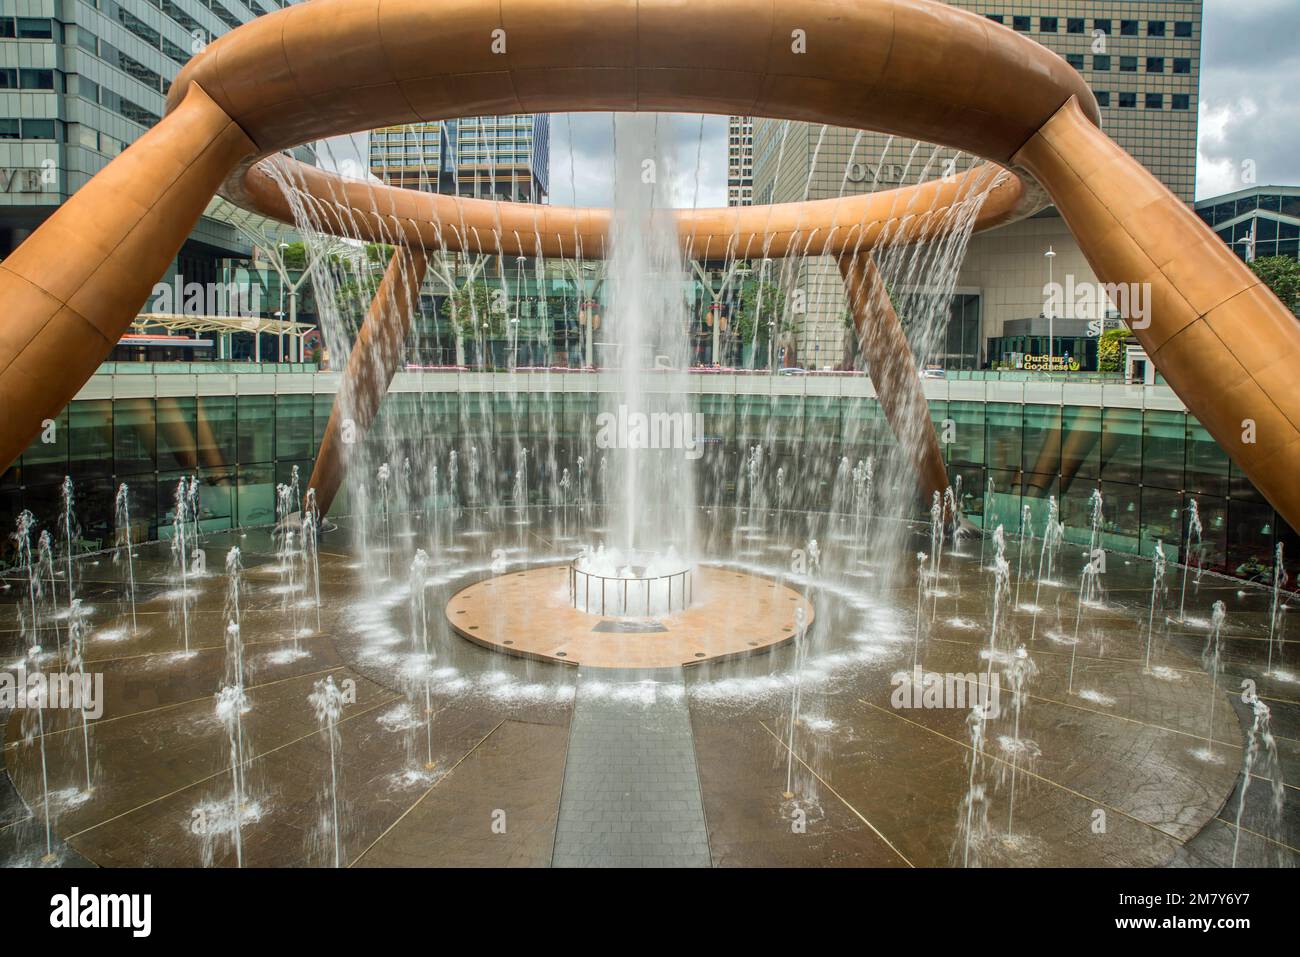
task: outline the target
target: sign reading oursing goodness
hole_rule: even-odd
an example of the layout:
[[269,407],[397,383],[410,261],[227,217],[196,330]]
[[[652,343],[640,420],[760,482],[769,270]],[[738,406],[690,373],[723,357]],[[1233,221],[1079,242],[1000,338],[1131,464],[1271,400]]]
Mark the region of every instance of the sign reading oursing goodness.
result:
[[1024,355],[1022,362],[1023,369],[1032,371],[1071,372],[1079,371],[1081,367],[1079,361],[1072,357],[1053,355],[1049,356],[1041,355]]

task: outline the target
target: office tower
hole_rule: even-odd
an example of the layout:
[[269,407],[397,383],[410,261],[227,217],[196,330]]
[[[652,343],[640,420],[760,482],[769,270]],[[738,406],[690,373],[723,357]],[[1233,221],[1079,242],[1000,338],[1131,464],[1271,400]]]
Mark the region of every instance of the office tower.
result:
[[[1184,201],[1193,202],[1195,178],[1202,0],[948,0],[952,5],[980,14],[1057,52],[1083,74],[1097,97],[1103,129]],[[786,202],[891,188],[941,176],[950,170],[968,168],[977,159],[945,148],[871,132],[757,118],[753,120],[752,194],[754,203]],[[1040,317],[1041,288],[1047,277],[1042,254],[1051,246],[1060,272],[1091,280],[1091,270],[1053,210],[1038,217],[973,238],[958,284],[960,295],[976,297],[984,339],[1000,336],[1003,322]],[[813,304],[800,334],[804,353],[814,349],[826,358],[841,352],[843,298],[834,264],[811,262],[800,270]],[[939,357],[951,367],[980,365],[982,348],[971,349],[971,336],[963,333],[952,354]],[[969,302],[961,310],[969,317]]]
[[[160,119],[171,81],[190,58],[221,34],[287,4],[279,0],[97,0],[91,3],[42,4],[54,15],[28,16],[34,5],[16,0],[0,0],[0,186],[0,256],[8,253],[98,171]],[[229,205],[218,199],[211,203],[177,257],[176,269],[189,280],[216,281],[222,257],[247,257],[252,249],[226,216]]]
[[466,196],[528,202],[543,202],[549,192],[549,115],[510,114],[498,117],[473,117],[384,128],[370,135],[369,160],[370,172],[391,185]]
[[728,124],[728,184],[727,197],[729,206],[753,205],[753,142],[754,116],[730,116]]

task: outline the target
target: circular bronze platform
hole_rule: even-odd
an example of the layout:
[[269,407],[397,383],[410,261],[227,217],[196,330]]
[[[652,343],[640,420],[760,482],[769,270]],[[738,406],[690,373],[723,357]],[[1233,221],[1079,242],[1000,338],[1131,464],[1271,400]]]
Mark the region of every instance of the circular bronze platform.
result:
[[812,604],[797,591],[772,579],[728,569],[701,566],[694,569],[694,601],[689,609],[658,618],[623,618],[590,614],[571,608],[568,592],[569,566],[565,564],[507,573],[475,583],[454,595],[446,606],[446,616],[454,631],[473,642],[510,654],[569,664],[609,668],[658,668],[684,666],[759,652],[794,639],[796,610],[802,608],[808,625],[814,616]]

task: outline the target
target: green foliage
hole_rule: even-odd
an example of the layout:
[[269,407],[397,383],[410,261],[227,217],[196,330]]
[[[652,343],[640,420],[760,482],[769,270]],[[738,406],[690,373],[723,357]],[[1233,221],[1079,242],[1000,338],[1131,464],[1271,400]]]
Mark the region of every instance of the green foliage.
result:
[[347,317],[364,315],[369,306],[371,296],[365,291],[352,261],[338,256],[330,256],[325,266],[334,277],[336,307],[341,315]]
[[1098,342],[1098,372],[1121,372],[1123,367],[1123,343],[1129,335],[1129,331],[1125,326],[1104,331]]
[[1300,302],[1300,262],[1287,256],[1275,256],[1256,259],[1249,266],[1255,273],[1289,309],[1294,311]]
[[391,245],[376,243],[366,243],[366,258],[368,263],[381,265],[386,267],[391,259],[394,249]]
[[741,286],[738,300],[732,314],[728,332],[741,342],[747,343],[753,340],[756,326],[759,340],[765,342],[768,338],[768,322],[776,322],[776,333],[788,330],[793,324],[785,311],[785,293],[779,284],[766,281],[748,281]]
[[306,268],[307,257],[305,245],[302,241],[289,244],[280,251],[285,269],[292,271],[300,271]]
[[484,333],[483,326],[487,324],[487,335],[490,339],[505,336],[507,316],[504,309],[494,305],[500,292],[481,279],[459,286],[454,293],[445,299],[441,308],[442,315],[450,321],[462,336],[476,339]]
[[891,288],[887,292],[891,306],[898,317],[900,325],[904,331],[910,333],[913,325],[913,319],[907,306],[912,302],[912,298],[903,293],[896,294]]

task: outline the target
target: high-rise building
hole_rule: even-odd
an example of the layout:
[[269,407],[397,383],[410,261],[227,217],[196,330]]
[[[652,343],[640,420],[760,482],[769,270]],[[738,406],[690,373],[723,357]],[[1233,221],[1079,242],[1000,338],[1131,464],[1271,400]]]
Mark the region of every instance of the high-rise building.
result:
[[[1085,77],[1098,99],[1103,129],[1188,204],[1194,198],[1202,10],[1202,0],[947,0],[952,5],[982,15],[1056,51]],[[764,203],[816,199],[912,184],[970,166],[977,159],[951,150],[883,134],[762,118],[753,119],[753,202]],[[1052,247],[1057,270],[1090,281],[1095,278],[1060,218],[1053,211],[973,238],[957,284],[961,296],[975,298],[983,340],[1001,335],[1003,322],[1039,317],[1047,272],[1042,254]],[[800,335],[803,355],[814,350],[827,359],[841,353],[843,296],[834,264],[813,262],[801,268],[812,304]],[[969,348],[970,335],[962,335],[959,353],[941,357],[948,365],[981,365],[981,350]],[[962,302],[963,315],[970,315],[970,302]]]
[[[1097,97],[1105,131],[1189,204],[1194,197],[1202,8],[1202,0],[947,0],[951,5],[981,14],[1044,45],[1061,55],[1084,76]],[[762,119],[754,121],[754,185],[756,202],[801,200],[806,185],[811,198],[838,195],[848,167],[848,192],[874,181],[881,188],[914,181],[919,170],[913,141],[837,128],[822,129],[809,125]],[[940,163],[926,175],[943,175]],[[813,153],[818,159],[808,186]]]
[[466,196],[541,203],[549,193],[549,115],[510,114],[497,117],[472,117],[391,127],[373,131],[370,137],[369,160],[370,172],[391,185]]
[[433,122],[394,126],[373,130],[369,136],[369,164],[370,172],[392,186],[444,193],[454,192],[455,158],[451,144],[455,121]]
[[[168,87],[183,65],[213,39],[245,22],[288,5],[284,0],[91,0],[87,2],[57,2],[53,0],[0,0],[0,188],[0,255],[6,255],[97,172],[161,118]],[[196,282],[216,281],[223,257],[248,257],[252,247],[224,215],[230,204],[214,199],[178,254],[175,271]]]
[[754,116],[729,116],[728,128],[728,206],[746,206],[753,204],[753,138]]

